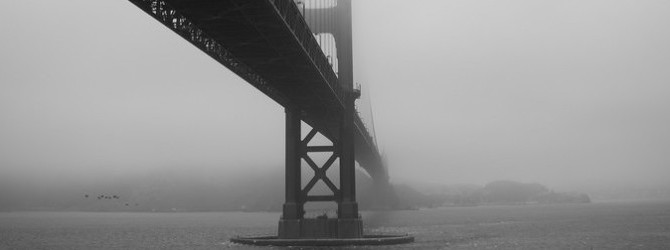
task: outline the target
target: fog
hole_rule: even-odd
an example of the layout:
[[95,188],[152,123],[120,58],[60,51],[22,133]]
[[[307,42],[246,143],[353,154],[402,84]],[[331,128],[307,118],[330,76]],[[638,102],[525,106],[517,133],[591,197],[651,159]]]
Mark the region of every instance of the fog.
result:
[[[354,80],[363,85],[364,97],[357,105],[367,122],[373,109],[375,130],[381,149],[388,160],[392,183],[483,183],[503,179],[539,183],[562,188],[617,184],[658,186],[666,185],[670,172],[670,2],[646,0],[535,1],[531,0],[495,1],[419,1],[355,0],[354,5]],[[0,1],[0,178],[25,183],[83,183],[144,175],[165,170],[235,177],[255,173],[276,174],[283,166],[284,109],[193,46],[125,0],[90,1],[86,0],[50,1]]]

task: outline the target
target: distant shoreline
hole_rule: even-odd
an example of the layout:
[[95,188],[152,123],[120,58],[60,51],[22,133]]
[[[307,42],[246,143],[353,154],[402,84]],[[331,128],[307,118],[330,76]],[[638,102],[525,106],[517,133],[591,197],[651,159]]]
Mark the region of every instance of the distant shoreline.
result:
[[[362,209],[361,212],[383,212],[425,210],[440,209],[463,208],[476,208],[499,207],[522,207],[545,206],[579,205],[616,204],[663,204],[670,203],[670,199],[607,199],[605,200],[594,200],[589,203],[527,203],[523,204],[501,203],[489,203],[470,206],[444,205],[444,206],[406,209],[382,209],[378,210],[370,209]],[[249,211],[241,210],[205,210],[199,211],[195,210],[191,211],[182,210],[178,211],[153,211],[137,210],[131,211],[125,210],[109,210],[105,211],[95,210],[78,210],[56,209],[41,208],[39,209],[28,209],[6,210],[0,210],[0,213],[37,213],[44,212],[67,213],[143,213],[166,214],[191,213],[259,213],[278,214],[282,212],[279,210],[264,211],[260,210]]]

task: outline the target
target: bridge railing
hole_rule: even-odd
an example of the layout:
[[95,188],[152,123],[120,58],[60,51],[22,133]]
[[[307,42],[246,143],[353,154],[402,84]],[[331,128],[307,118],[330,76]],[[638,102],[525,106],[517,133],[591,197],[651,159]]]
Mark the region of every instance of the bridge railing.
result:
[[305,52],[311,60],[314,65],[320,72],[323,78],[337,97],[343,108],[344,102],[344,89],[338,84],[337,76],[332,67],[327,57],[323,52],[318,42],[311,31],[300,10],[293,0],[268,0],[275,8],[277,12],[281,15],[286,24],[291,30],[294,35],[301,44]]
[[370,145],[375,151],[379,152],[374,137],[368,132],[370,131],[365,123],[360,116],[360,115],[357,114],[354,119],[354,123],[357,129],[361,131],[361,135],[364,136],[366,143]]

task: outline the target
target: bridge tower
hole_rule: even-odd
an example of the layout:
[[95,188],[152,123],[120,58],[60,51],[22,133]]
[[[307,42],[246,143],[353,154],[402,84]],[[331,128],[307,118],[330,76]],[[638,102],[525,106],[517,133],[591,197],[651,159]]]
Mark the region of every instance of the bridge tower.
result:
[[[285,108],[286,137],[285,160],[285,199],[278,227],[278,237],[264,237],[236,238],[232,242],[261,245],[289,245],[293,246],[383,244],[407,243],[413,241],[412,236],[364,236],[356,198],[355,161],[383,188],[388,186],[388,176],[376,144],[355,109],[355,101],[360,95],[360,91],[354,89],[353,70],[351,0],[128,0],[138,7]],[[328,201],[337,203],[337,218],[305,218],[304,206],[306,202]],[[325,173],[338,158],[340,175],[339,186],[334,184]],[[320,167],[308,156],[312,152],[331,152],[331,157]],[[332,195],[310,195],[310,191],[321,180],[331,191]],[[318,132],[333,143],[328,146],[311,146],[307,145]],[[314,173],[312,179],[302,186],[303,159]],[[302,120],[313,128],[304,138],[301,134]]]
[[[285,107],[286,116],[285,175],[285,202],[283,206],[282,216],[279,222],[278,236],[282,239],[309,238],[361,238],[363,234],[362,221],[358,211],[358,204],[356,200],[355,171],[354,129],[355,101],[360,95],[360,91],[353,89],[353,66],[351,0],[330,1],[333,4],[319,8],[303,8],[303,15],[307,17],[311,16],[322,17],[318,19],[335,20],[334,25],[319,25],[317,19],[306,19],[312,31],[317,34],[324,33],[330,33],[334,38],[337,51],[338,84],[344,89],[345,96],[339,124],[339,136],[333,141],[333,146],[307,146],[317,133],[317,129],[312,129],[303,139],[301,133],[301,122],[300,109],[293,107]],[[304,203],[315,201],[335,201],[337,205],[337,218],[304,218]],[[339,156],[339,188],[335,186],[325,173]],[[318,181],[323,181],[331,191],[332,195],[313,196],[307,195]],[[303,187],[301,181],[302,159],[314,170],[314,177]],[[308,154],[310,152],[331,152],[332,154],[323,166],[317,166]],[[305,5],[305,1],[295,1],[300,5]]]

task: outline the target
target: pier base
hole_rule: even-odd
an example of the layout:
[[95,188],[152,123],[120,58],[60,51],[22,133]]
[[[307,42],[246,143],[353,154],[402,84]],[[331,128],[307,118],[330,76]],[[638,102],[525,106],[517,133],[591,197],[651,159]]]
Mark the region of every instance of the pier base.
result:
[[363,237],[363,228],[361,219],[349,219],[327,218],[304,218],[302,219],[296,219],[292,220],[282,219],[279,221],[278,234],[278,239],[314,239],[337,238],[359,238]]
[[259,237],[240,237],[229,240],[234,243],[261,246],[294,246],[317,247],[321,246],[325,247],[340,246],[374,245],[389,245],[410,243],[414,241],[414,237],[407,235],[368,235],[358,238],[351,238],[345,239],[331,238],[309,239],[281,239],[273,236]]

